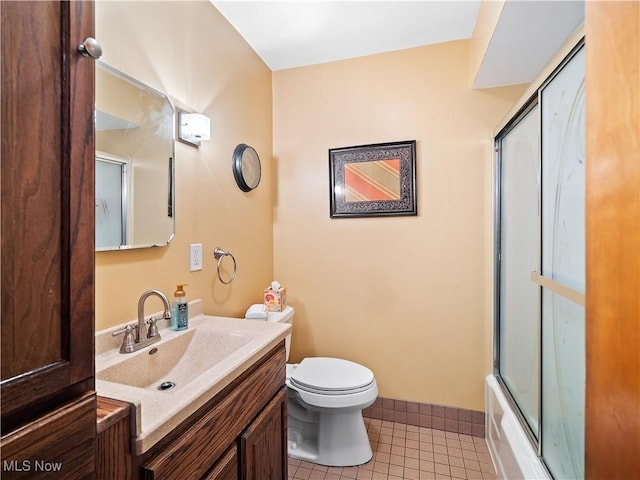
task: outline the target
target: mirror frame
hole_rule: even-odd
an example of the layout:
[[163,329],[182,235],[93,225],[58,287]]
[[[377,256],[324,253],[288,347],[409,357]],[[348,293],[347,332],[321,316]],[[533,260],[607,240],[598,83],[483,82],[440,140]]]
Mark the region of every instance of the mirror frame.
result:
[[[416,155],[416,140],[375,144],[329,149],[330,188],[330,218],[411,215],[417,215],[416,175],[415,161]],[[397,160],[399,165],[398,170],[398,198],[379,199],[356,201],[347,201],[347,192],[346,171],[348,165],[356,163],[385,161],[388,160]]]
[[[176,140],[175,129],[175,124],[177,115],[175,106],[168,94],[164,93],[129,75],[108,64],[102,60],[96,60],[97,68],[103,68],[104,70],[162,98],[170,105],[172,111],[171,118],[171,155],[168,159],[167,165],[159,168],[168,168],[169,173],[168,177],[167,194],[167,217],[170,217],[172,222],[172,230],[167,239],[160,242],[136,244],[125,244],[116,246],[96,247],[96,252],[105,251],[114,251],[156,247],[168,246],[175,236],[176,227],[175,214],[175,144]],[[94,116],[97,109],[97,105],[94,105]],[[131,197],[133,192],[128,192]],[[96,128],[96,136],[99,134]],[[112,152],[100,152],[110,154]],[[97,157],[98,151],[94,157]]]

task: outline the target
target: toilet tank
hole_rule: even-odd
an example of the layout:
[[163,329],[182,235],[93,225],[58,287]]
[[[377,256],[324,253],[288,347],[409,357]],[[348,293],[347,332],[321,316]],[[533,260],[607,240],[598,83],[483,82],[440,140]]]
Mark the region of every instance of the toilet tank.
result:
[[[267,315],[266,321],[278,323],[285,323],[292,324],[293,317],[295,312],[292,306],[286,306],[282,312],[268,312]],[[290,332],[285,339],[286,355],[286,359],[289,359],[291,336]],[[258,318],[252,318],[252,320],[258,320]]]
[[[287,305],[282,312],[268,312],[267,321],[271,322],[292,324],[293,317],[295,313],[293,307]],[[288,362],[290,350],[291,333],[289,333],[285,340],[286,355],[286,359]]]

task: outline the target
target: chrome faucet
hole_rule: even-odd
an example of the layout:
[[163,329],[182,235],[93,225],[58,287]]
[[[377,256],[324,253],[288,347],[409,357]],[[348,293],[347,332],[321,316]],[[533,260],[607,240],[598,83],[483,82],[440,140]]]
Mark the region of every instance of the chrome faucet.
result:
[[[164,308],[163,319],[171,319],[172,316],[169,302],[165,294],[158,290],[148,290],[142,294],[138,302],[138,320],[137,324],[124,326],[124,329],[113,332],[112,337],[124,333],[124,337],[123,342],[120,348],[120,353],[131,353],[141,349],[151,344],[158,342],[161,338],[156,325],[156,319],[152,317],[148,322],[144,321],[144,307],[146,299],[152,296],[156,296],[160,298],[163,303]],[[147,331],[147,323],[150,325]]]

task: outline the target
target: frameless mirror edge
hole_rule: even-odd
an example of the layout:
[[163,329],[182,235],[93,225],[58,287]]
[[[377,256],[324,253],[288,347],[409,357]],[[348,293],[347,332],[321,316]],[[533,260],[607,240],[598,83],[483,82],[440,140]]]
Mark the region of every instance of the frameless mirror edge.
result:
[[[154,88],[140,81],[110,65],[103,60],[96,60],[97,65],[112,74],[116,75],[157,95],[164,98],[171,108],[171,123],[172,127],[171,132],[171,174],[170,189],[169,193],[171,201],[171,218],[172,230],[166,241],[140,244],[128,244],[109,246],[95,247],[95,252],[115,251],[139,249],[158,247],[166,247],[171,243],[175,236],[176,223],[175,218],[175,152],[176,130],[175,126],[177,117],[175,105],[169,95]],[[97,109],[94,103],[94,113]]]

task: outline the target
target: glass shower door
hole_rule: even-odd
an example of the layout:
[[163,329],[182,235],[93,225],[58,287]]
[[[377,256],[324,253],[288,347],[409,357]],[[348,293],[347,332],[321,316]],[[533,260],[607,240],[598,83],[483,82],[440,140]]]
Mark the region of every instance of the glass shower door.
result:
[[500,376],[526,421],[534,437],[538,438],[539,410],[539,288],[530,280],[530,271],[539,270],[540,261],[539,256],[540,247],[538,206],[539,202],[539,110],[537,104],[501,139],[501,144],[500,265],[500,310],[499,327],[500,349],[499,364]]
[[585,281],[585,134],[584,93],[585,51],[584,46],[541,92],[542,144],[542,382],[542,457],[555,478],[584,478],[585,347],[585,312],[584,303]]
[[527,109],[520,113],[497,137],[496,144],[499,148],[499,194],[497,258],[497,339],[496,374],[516,408],[519,420],[554,479],[584,479],[585,355],[585,90],[585,50],[581,45],[538,91]]

